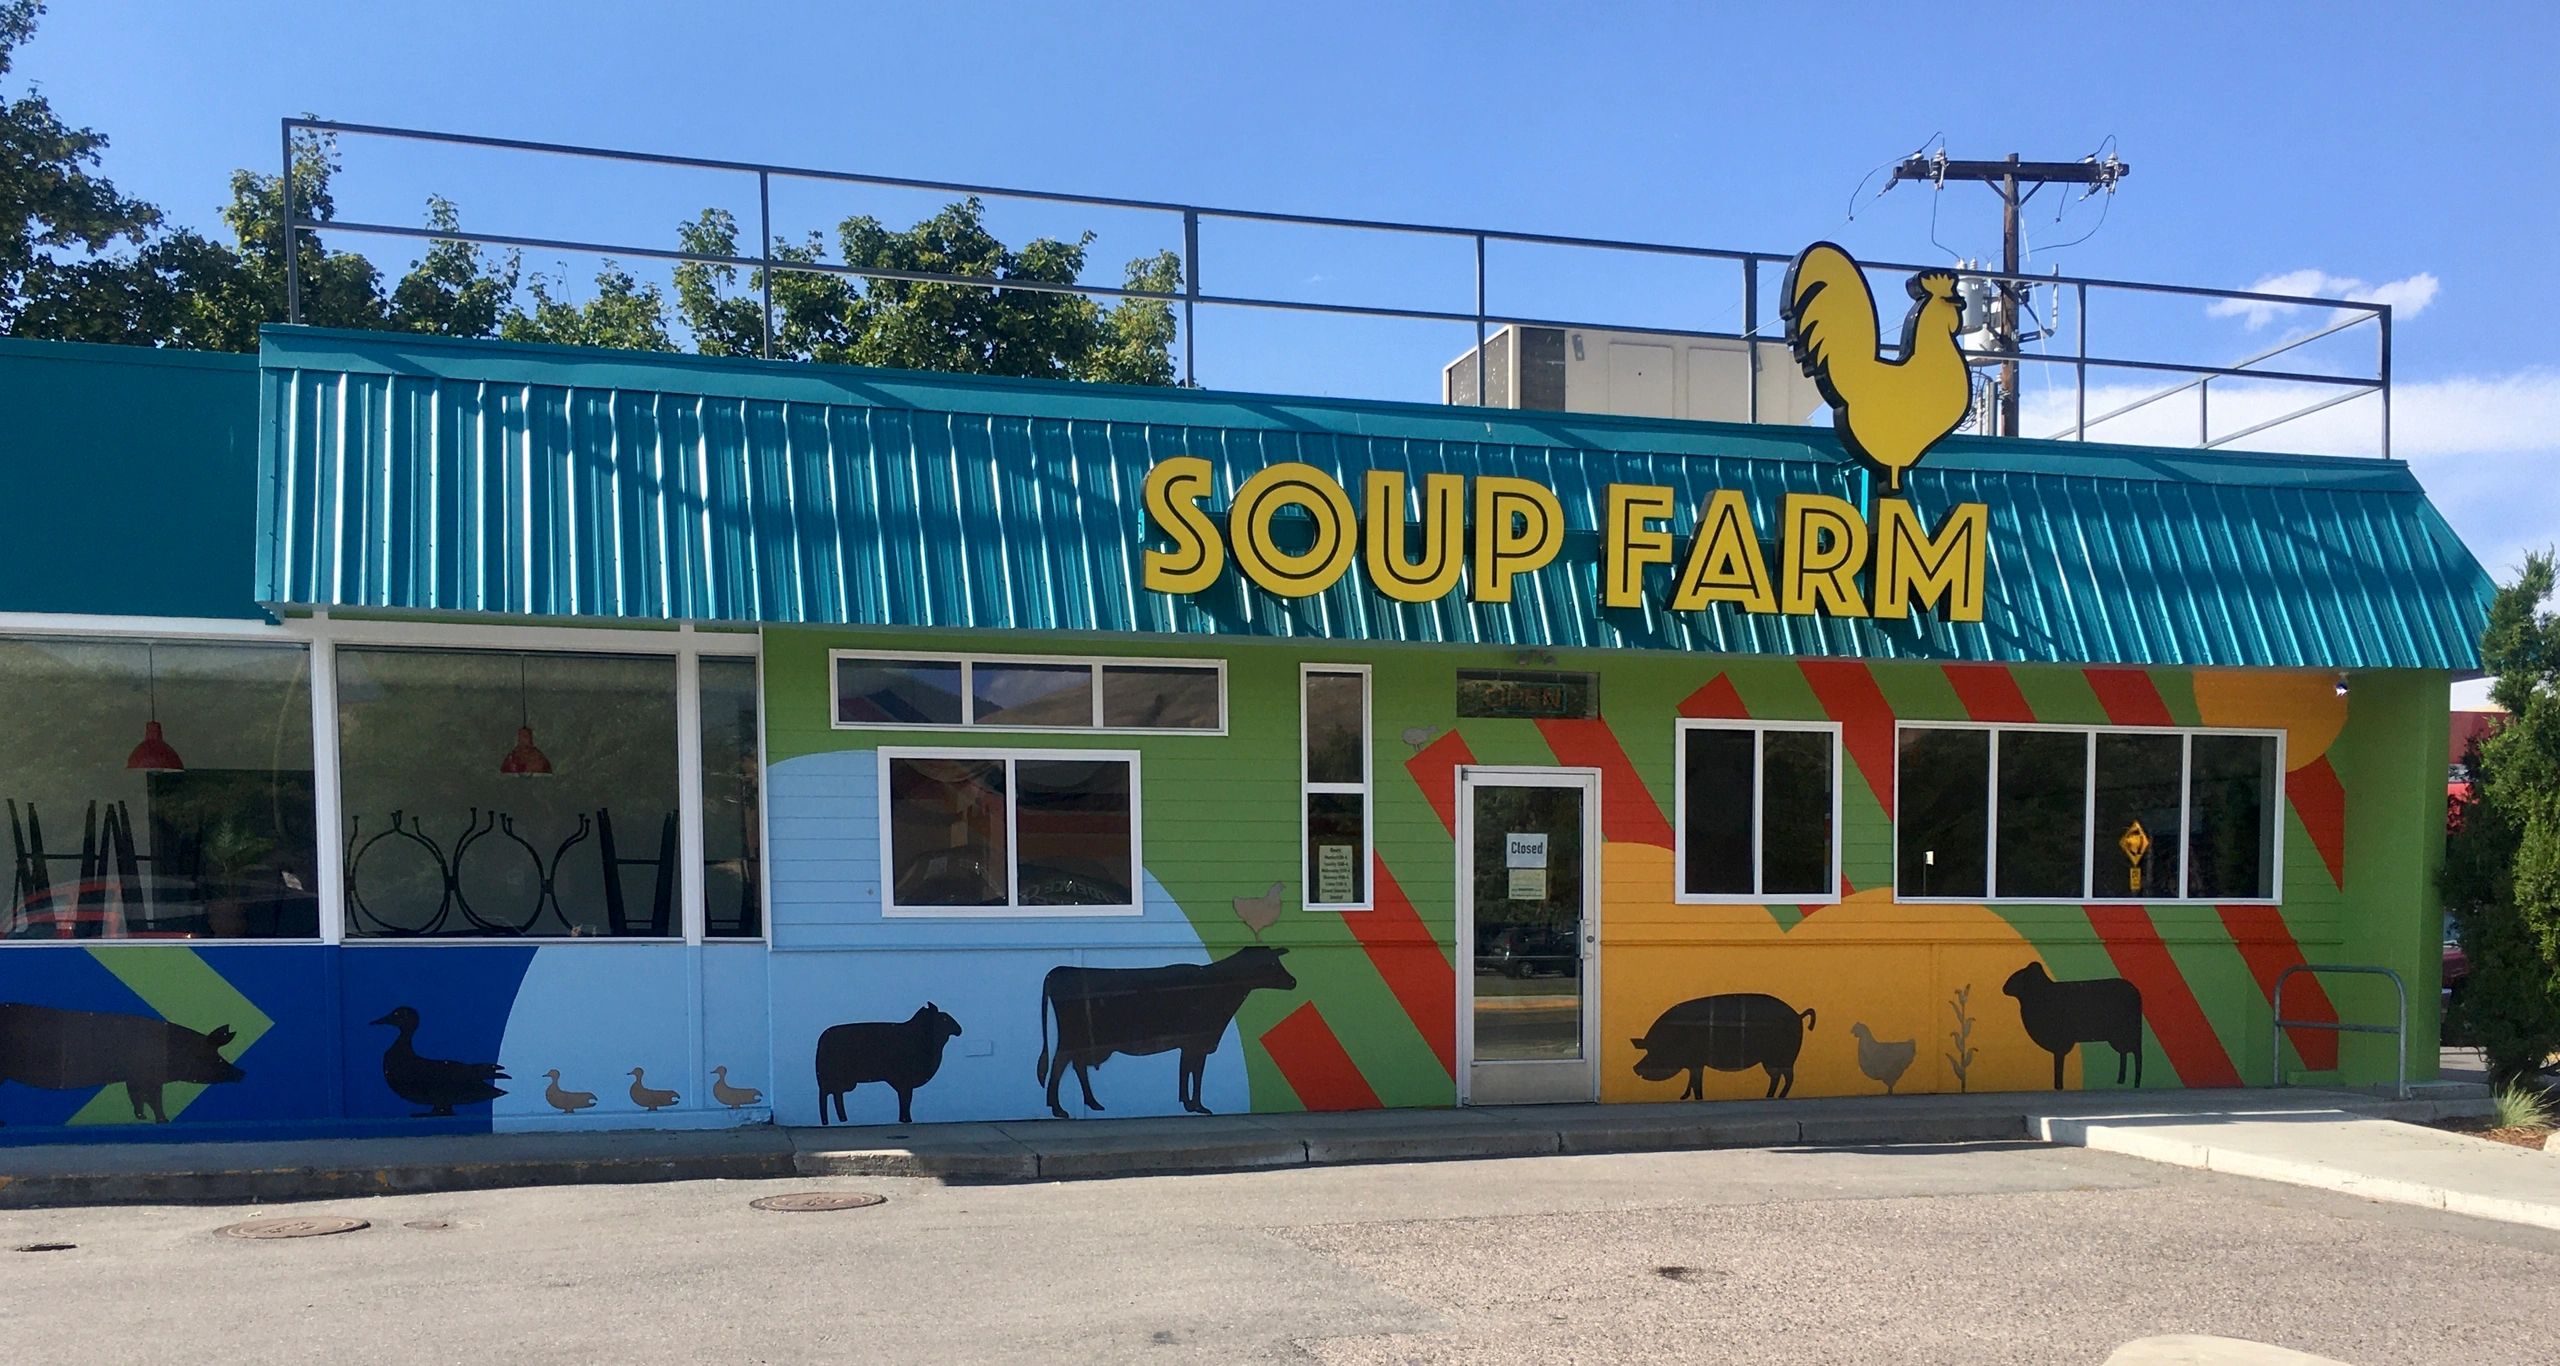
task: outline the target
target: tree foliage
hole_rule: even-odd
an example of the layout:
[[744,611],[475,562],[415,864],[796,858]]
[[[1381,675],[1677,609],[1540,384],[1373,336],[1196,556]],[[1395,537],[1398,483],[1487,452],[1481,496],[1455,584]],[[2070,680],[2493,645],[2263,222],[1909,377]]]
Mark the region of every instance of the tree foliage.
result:
[[2495,677],[2490,697],[2508,716],[2470,751],[2471,795],[2455,805],[2442,888],[2472,968],[2461,1002],[2462,1024],[2485,1050],[2493,1083],[2503,1085],[2534,1076],[2560,1047],[2560,615],[2544,609],[2554,586],[2554,561],[2548,553],[2529,557],[2519,578],[2496,595],[2483,641],[2484,663]]
[[[98,172],[107,137],[63,123],[39,91],[0,98],[0,334],[41,338],[232,351],[255,350],[260,325],[287,319],[284,176],[235,171],[222,218],[228,241],[167,223],[158,208],[122,194]],[[1093,235],[1008,246],[986,228],[982,203],[967,198],[902,231],[865,216],[845,219],[835,233],[836,263],[866,270],[963,276],[986,286],[783,270],[772,280],[776,357],[891,367],[1161,385],[1173,382],[1174,313],[1162,299],[1123,299],[1109,306],[1056,289],[1080,281]],[[673,271],[673,295],[608,259],[587,286],[572,286],[565,273],[525,273],[517,253],[495,254],[455,238],[436,238],[394,283],[363,253],[330,249],[317,228],[297,227],[291,241],[305,324],[658,351],[690,347],[709,356],[765,353],[764,272],[721,262],[686,262]],[[337,145],[324,132],[304,131],[291,144],[295,220],[324,224],[336,219]],[[738,224],[728,211],[711,208],[677,229],[678,248],[693,255],[739,256]],[[0,79],[37,27],[41,0],[0,0]],[[1127,263],[1126,287],[1170,294],[1180,289],[1180,261],[1169,251]],[[829,245],[814,235],[771,245],[777,260],[827,265]],[[426,203],[429,230],[463,231],[458,207],[436,195]]]

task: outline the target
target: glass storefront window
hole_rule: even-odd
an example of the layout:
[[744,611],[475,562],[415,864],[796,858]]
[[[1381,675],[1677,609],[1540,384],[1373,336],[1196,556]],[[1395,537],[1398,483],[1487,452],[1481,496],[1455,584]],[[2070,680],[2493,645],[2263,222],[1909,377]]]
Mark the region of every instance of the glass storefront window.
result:
[[2091,886],[2093,899],[2177,899],[2181,894],[2180,872],[2183,736],[2102,732],[2095,741],[2094,813],[2096,838],[2091,843]]
[[11,838],[10,889],[0,936],[11,939],[310,939],[318,936],[318,843],[315,832],[308,652],[298,647],[174,641],[0,638],[0,791]]
[[882,756],[890,914],[1032,911],[1059,914],[1135,914],[1140,910],[1136,756],[1117,752],[922,752],[883,750]]
[[761,763],[757,664],[752,658],[703,658],[699,665],[701,730],[705,932],[711,938],[753,938],[761,936]]
[[1683,721],[1679,728],[1679,896],[1691,900],[1766,898],[1826,901],[1837,897],[1837,834],[1834,819],[1838,740],[1835,730],[1784,726]]
[[343,833],[348,864],[347,937],[674,937],[682,933],[677,828],[676,662],[673,657],[345,647],[337,652]]
[[1369,907],[1370,704],[1368,671],[1357,666],[1307,665],[1301,673],[1303,901],[1310,910],[1360,910]]
[[1219,661],[1134,661],[994,656],[953,659],[900,658],[839,651],[832,656],[836,696],[833,723],[840,728],[909,729],[961,728],[1160,731],[1215,733],[1224,730],[1224,667]]
[[2075,900],[2082,894],[2085,870],[2081,854],[2087,838],[2088,733],[2006,730],[1999,732],[1999,793],[1996,895],[2004,898],[2041,897]]
[[1985,730],[1907,729],[1899,737],[1898,790],[1896,800],[1898,884],[1903,894],[1927,898],[1978,898],[1986,894],[1989,827],[1990,735]]
[[2277,744],[2272,736],[2194,736],[2191,759],[2189,810],[2192,822],[2187,872],[2190,898],[2265,899],[2273,898],[2275,820],[2270,819],[2270,804],[2278,788]]

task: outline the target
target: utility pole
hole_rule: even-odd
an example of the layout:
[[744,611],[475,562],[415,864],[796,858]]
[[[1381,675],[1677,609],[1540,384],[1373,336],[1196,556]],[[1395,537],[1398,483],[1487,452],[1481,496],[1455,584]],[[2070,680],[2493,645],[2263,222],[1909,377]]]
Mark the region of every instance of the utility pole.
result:
[[[2047,184],[2080,184],[2111,193],[2116,182],[2130,173],[2130,166],[2112,155],[2073,162],[2024,161],[2014,152],[2001,161],[1961,161],[1948,159],[1942,151],[1929,157],[1915,153],[1896,166],[1889,184],[1919,180],[1941,186],[1948,181],[1972,181],[1990,186],[2002,201],[2002,274],[2015,277],[2021,267],[2021,211],[2025,203]],[[1998,435],[2017,436],[2019,425],[2019,353],[2022,330],[2019,323],[2027,285],[2012,278],[1998,281],[1997,302],[1992,320],[1993,349],[2007,356],[2000,364]]]

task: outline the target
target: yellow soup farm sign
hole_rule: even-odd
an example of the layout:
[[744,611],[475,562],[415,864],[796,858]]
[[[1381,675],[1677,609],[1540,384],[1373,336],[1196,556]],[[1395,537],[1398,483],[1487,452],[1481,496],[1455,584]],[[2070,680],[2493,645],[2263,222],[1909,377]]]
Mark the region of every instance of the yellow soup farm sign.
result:
[[[1375,591],[1402,602],[1433,602],[1466,585],[1470,601],[1507,604],[1516,578],[1552,564],[1563,550],[1566,518],[1553,490],[1517,477],[1428,474],[1422,480],[1419,518],[1409,516],[1407,477],[1400,471],[1366,471],[1357,510],[1349,491],[1324,471],[1298,461],[1271,465],[1250,476],[1235,493],[1222,526],[1204,505],[1215,490],[1212,465],[1200,457],[1174,457],[1151,468],[1144,487],[1147,517],[1170,544],[1146,550],[1142,580],[1149,591],[1186,595],[1205,591],[1233,564],[1250,583],[1281,596],[1308,597],[1334,586],[1358,561]],[[1822,494],[1788,493],[1780,510],[1774,565],[1742,493],[1723,489],[1708,496],[1684,548],[1672,530],[1678,497],[1669,485],[1611,484],[1605,489],[1598,606],[1621,609],[1644,605],[1647,569],[1677,565],[1667,605],[1686,612],[1729,602],[1748,612],[1896,617],[1931,608],[1958,622],[1982,619],[1987,504],[1958,504],[1931,529],[1905,499],[1880,498],[1872,521],[1847,500]],[[1274,530],[1293,509],[1302,532],[1303,548],[1286,548]]]
[[[1156,464],[1145,481],[1145,512],[1169,546],[1145,551],[1143,582],[1150,591],[1192,595],[1212,586],[1232,559],[1247,581],[1283,597],[1310,597],[1338,583],[1358,559],[1375,591],[1400,602],[1435,602],[1465,583],[1470,601],[1507,604],[1516,578],[1551,564],[1563,549],[1566,519],[1555,491],[1520,477],[1424,474],[1417,518],[1410,517],[1406,475],[1385,469],[1365,472],[1358,510],[1348,489],[1314,465],[1291,461],[1262,468],[1238,487],[1222,526],[1203,506],[1216,492],[1210,461],[1184,455]],[[1722,489],[1707,496],[1685,550],[1672,533],[1678,495],[1669,485],[1610,484],[1604,492],[1597,606],[1642,607],[1647,569],[1676,565],[1667,606],[1684,612],[1729,602],[1748,612],[1897,618],[1923,608],[1963,623],[1982,619],[1988,505],[1959,503],[1930,528],[1905,498],[1879,497],[1871,519],[1846,499],[1815,493],[1786,493],[1775,526],[1776,565],[1743,494]],[[1893,359],[1881,349],[1879,316],[1863,270],[1838,246],[1816,242],[1790,265],[1783,307],[1791,350],[1831,406],[1844,448],[1885,473],[1889,490],[1900,491],[1903,473],[1963,420],[1971,401],[1971,376],[1956,342],[1963,306],[1951,272],[1923,271],[1905,283],[1913,302]],[[1274,531],[1293,510],[1313,526],[1303,549],[1285,547]]]

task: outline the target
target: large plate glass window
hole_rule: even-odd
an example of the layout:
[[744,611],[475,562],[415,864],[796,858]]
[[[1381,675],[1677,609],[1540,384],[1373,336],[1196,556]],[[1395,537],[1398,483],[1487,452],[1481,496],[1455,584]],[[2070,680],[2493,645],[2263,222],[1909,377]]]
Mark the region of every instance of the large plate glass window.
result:
[[10,880],[0,939],[310,939],[318,937],[319,843],[315,829],[309,655],[302,647],[130,639],[0,638],[0,796],[9,822]]
[[1142,883],[1137,806],[1138,756],[1106,751],[923,751],[881,750],[883,812],[888,863],[887,912],[893,915],[1029,914],[1102,915],[1139,913]]
[[681,934],[677,754],[677,663],[671,656],[352,648],[336,652],[348,938],[487,937],[675,937]]
[[2108,728],[2006,727],[1918,724],[1900,730],[1896,809],[1897,896],[1917,900],[2085,901],[2272,900],[2276,894],[2278,818],[2282,808],[2280,742],[2274,734]]
[[992,656],[956,657],[879,655],[837,651],[833,656],[835,695],[833,723],[838,729],[938,729],[1166,731],[1214,734],[1224,732],[1224,667],[1220,661],[1126,660]]
[[1780,900],[1792,903],[1818,903],[1838,900],[1838,730],[1831,726],[1683,721],[1679,728],[1679,899],[1698,902]]
[[1302,782],[1305,905],[1312,910],[1355,910],[1369,907],[1370,821],[1370,715],[1368,670],[1354,666],[1308,665],[1302,673]]

